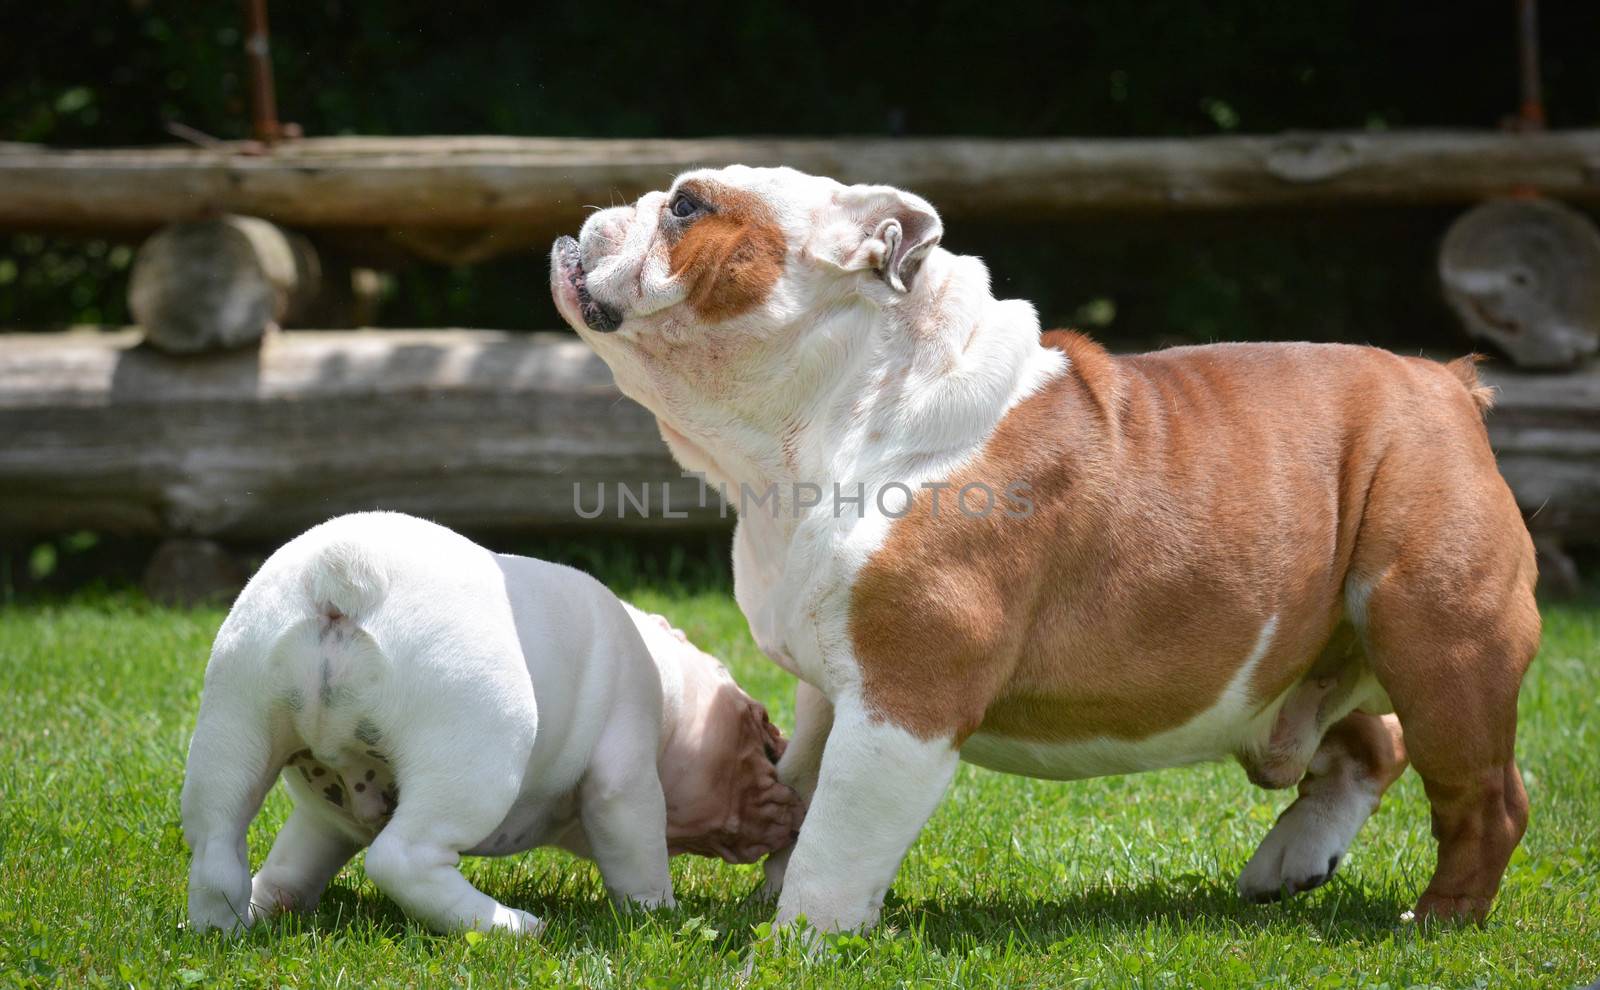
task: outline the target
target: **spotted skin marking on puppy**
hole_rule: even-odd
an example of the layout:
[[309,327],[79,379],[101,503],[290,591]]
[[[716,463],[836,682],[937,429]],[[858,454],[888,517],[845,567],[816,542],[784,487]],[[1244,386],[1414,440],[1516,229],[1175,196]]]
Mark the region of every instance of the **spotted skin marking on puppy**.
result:
[[290,755],[285,769],[294,768],[308,787],[307,793],[321,799],[338,811],[341,816],[366,829],[379,830],[392,816],[398,805],[399,790],[390,770],[388,758],[378,750],[366,750],[364,756],[349,754],[329,757],[339,761],[341,769],[317,760],[308,748]]

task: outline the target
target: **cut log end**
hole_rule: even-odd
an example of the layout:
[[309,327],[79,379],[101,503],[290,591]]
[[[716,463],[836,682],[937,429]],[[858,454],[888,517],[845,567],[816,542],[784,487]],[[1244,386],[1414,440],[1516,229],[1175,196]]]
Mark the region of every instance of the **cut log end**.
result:
[[153,235],[140,249],[130,278],[129,307],[150,345],[168,353],[189,354],[237,348],[256,343],[271,328],[291,324],[314,303],[323,285],[322,269],[315,250],[305,238],[253,217],[226,216],[215,219],[174,224]]
[[1439,272],[1444,294],[1469,335],[1494,347],[1519,366],[1533,368],[1571,368],[1600,350],[1600,233],[1586,215],[1562,204],[1536,199],[1507,199],[1483,203],[1457,220],[1446,236],[1439,255]]

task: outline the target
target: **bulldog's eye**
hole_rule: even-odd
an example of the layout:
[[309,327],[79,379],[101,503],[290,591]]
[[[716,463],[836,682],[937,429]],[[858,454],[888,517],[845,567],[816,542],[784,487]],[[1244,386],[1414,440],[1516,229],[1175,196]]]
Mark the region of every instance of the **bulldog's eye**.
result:
[[702,211],[702,205],[698,202],[681,191],[675,196],[669,207],[669,211],[674,218],[681,219],[688,219]]

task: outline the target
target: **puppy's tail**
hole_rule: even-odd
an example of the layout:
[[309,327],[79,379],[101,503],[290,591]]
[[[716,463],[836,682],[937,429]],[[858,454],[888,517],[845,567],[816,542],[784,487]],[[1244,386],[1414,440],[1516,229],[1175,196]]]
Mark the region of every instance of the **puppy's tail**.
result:
[[1486,416],[1494,404],[1495,389],[1481,382],[1476,366],[1484,359],[1480,354],[1470,354],[1446,363],[1445,368],[1466,387],[1481,416]]
[[390,582],[379,553],[370,541],[339,535],[314,552],[305,568],[302,581],[312,613],[295,633],[281,638],[274,652],[289,674],[298,702],[290,705],[296,734],[315,755],[329,759],[354,738],[369,746],[377,736],[370,717],[376,697],[381,697],[391,664],[365,626],[385,600]]
[[306,591],[314,610],[327,618],[335,620],[346,618],[357,624],[372,613],[385,598],[388,587],[388,578],[370,546],[360,541],[349,539],[336,539],[322,548],[306,571],[305,580]]

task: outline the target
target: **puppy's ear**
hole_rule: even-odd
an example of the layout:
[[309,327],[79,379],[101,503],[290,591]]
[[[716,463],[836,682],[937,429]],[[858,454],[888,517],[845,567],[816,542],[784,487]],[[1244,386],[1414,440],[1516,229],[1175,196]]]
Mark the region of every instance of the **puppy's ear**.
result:
[[845,271],[874,270],[897,292],[908,292],[925,257],[942,240],[942,223],[933,206],[920,197],[889,186],[858,185],[849,187],[837,198],[856,235],[847,239],[838,255],[838,266]]

